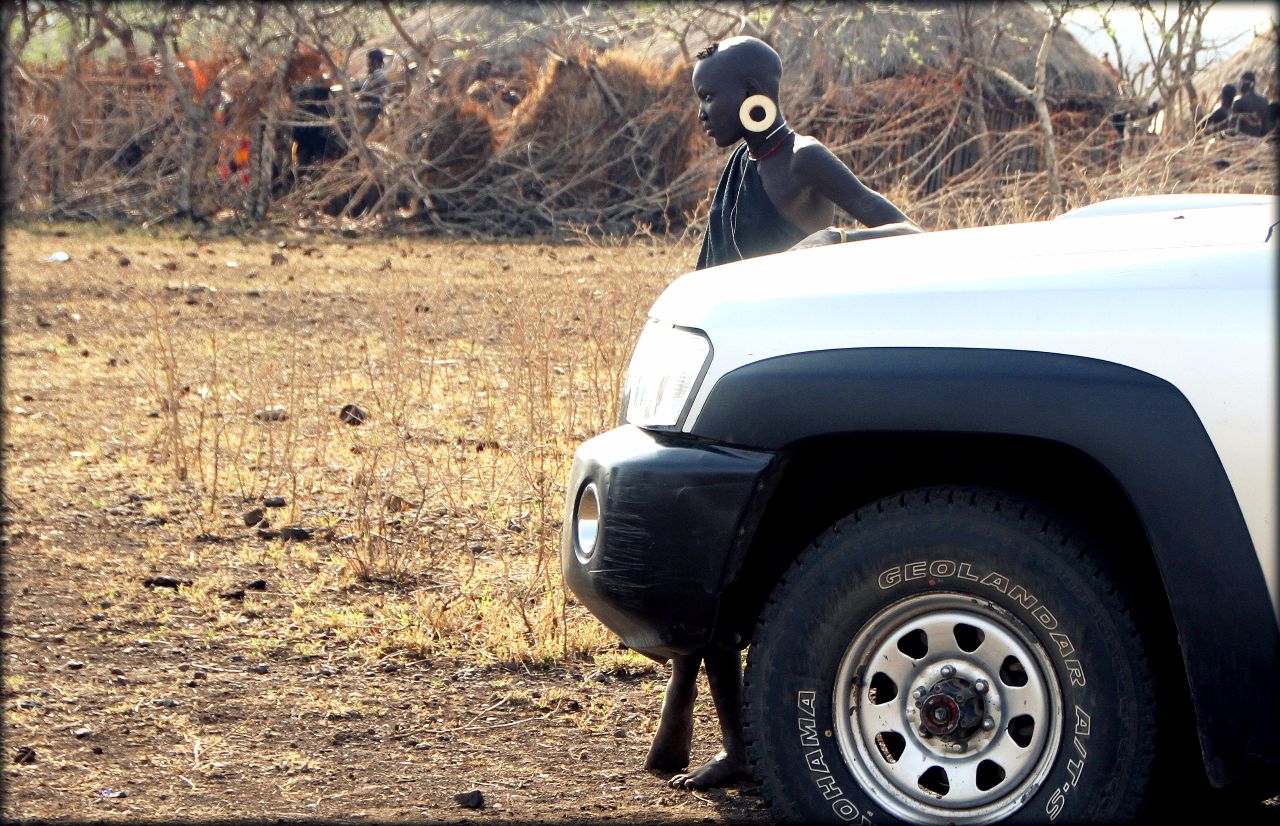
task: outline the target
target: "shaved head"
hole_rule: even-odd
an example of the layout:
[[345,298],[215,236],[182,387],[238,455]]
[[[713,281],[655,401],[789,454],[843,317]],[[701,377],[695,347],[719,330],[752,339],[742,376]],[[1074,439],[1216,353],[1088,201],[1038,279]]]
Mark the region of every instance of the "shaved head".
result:
[[755,91],[763,93],[776,100],[782,73],[782,62],[777,52],[765,42],[755,37],[739,36],[720,41],[698,53],[697,57],[700,62],[704,62],[709,66],[714,65],[717,71],[751,81]]

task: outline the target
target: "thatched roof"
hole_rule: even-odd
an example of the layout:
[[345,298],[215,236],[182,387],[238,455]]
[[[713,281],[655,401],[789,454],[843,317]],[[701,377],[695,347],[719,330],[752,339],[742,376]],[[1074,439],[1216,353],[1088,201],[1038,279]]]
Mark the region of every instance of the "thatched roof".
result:
[[1256,90],[1270,99],[1280,98],[1280,30],[1274,28],[1255,37],[1251,42],[1227,59],[1197,74],[1194,81],[1197,94],[1202,101],[1208,101],[1210,109],[1219,97],[1222,86],[1229,83],[1239,86],[1240,76],[1246,71],[1253,71],[1257,77]]
[[[781,53],[791,83],[808,85],[810,78],[826,83],[846,83],[956,66],[966,37],[981,50],[996,42],[991,61],[1030,85],[1036,53],[1049,20],[1027,2],[1009,2],[928,4],[871,2],[805,6],[731,2],[698,5],[625,3],[585,4],[574,12],[558,4],[504,4],[432,3],[402,22],[410,35],[421,42],[436,42],[430,58],[436,66],[485,56],[494,62],[530,52],[564,49],[570,40],[600,49],[620,46],[664,63],[689,60],[707,44],[737,34],[751,34],[766,40]],[[1051,98],[1111,98],[1116,84],[1103,65],[1066,31],[1058,30],[1049,59],[1048,84]],[[405,41],[393,31],[367,43],[406,53]]]

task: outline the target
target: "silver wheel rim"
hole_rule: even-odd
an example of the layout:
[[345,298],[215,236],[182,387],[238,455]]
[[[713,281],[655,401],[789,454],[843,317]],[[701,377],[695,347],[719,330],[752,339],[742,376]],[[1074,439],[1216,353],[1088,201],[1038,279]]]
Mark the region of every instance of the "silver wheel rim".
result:
[[854,636],[840,663],[835,690],[834,719],[840,753],[864,792],[888,813],[907,822],[980,824],[998,820],[1021,808],[1044,781],[1057,755],[1061,733],[1062,711],[1061,688],[1047,653],[1024,623],[995,605],[959,593],[931,593],[910,597],[884,608]]

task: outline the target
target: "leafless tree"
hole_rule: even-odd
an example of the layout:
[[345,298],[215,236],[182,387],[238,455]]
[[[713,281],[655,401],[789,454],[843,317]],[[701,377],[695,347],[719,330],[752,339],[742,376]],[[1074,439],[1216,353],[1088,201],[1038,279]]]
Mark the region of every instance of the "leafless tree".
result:
[[1054,209],[1061,209],[1064,204],[1058,166],[1056,142],[1046,95],[1048,62],[1053,40],[1070,8],[1068,2],[1049,6],[1050,21],[1041,41],[1035,64],[1033,85],[1028,86],[1004,69],[987,62],[968,61],[1004,84],[1017,96],[1029,102],[1035,111],[1043,139],[1044,166],[1048,177],[1050,199]]

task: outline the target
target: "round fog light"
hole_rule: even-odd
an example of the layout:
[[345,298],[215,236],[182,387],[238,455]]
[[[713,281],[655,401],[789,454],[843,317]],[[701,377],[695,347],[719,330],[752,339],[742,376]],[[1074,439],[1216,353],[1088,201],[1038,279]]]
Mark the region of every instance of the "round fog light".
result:
[[574,515],[575,554],[581,563],[586,564],[595,552],[599,529],[600,515],[600,506],[597,485],[593,482],[586,485],[579,494]]

